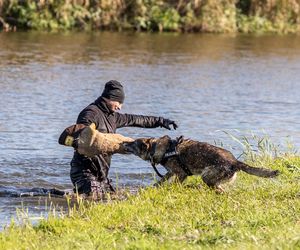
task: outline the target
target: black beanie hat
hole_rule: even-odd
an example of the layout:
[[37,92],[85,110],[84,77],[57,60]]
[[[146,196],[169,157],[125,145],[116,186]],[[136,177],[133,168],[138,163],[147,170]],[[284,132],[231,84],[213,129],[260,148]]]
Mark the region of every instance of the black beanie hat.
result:
[[125,94],[122,86],[121,83],[115,80],[111,80],[105,84],[105,87],[101,96],[108,99],[113,101],[117,101],[121,103],[123,103],[125,98]]

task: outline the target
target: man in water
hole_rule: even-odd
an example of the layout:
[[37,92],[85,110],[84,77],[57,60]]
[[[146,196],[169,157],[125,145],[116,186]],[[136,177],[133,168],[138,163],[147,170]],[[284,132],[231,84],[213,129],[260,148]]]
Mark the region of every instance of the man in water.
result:
[[[126,114],[122,114],[116,111],[121,110],[125,97],[123,86],[117,80],[111,80],[105,84],[105,87],[100,97],[81,111],[79,115],[76,123],[88,125],[95,123],[97,131],[104,133],[115,133],[117,128],[126,127],[135,127],[150,128],[163,127],[170,130],[172,125],[175,130],[178,126],[174,121],[161,117]],[[76,192],[88,196],[92,196],[93,199],[98,199],[102,197],[105,192],[114,192],[114,190],[110,183],[108,176],[111,160],[111,155],[97,155],[91,158],[86,157],[75,151],[71,164],[70,176]]]

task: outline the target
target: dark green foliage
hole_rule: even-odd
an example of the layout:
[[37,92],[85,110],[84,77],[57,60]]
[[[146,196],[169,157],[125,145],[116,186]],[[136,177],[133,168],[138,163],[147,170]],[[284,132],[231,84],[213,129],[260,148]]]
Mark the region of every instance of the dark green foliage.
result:
[[238,1],[236,5],[237,9],[239,9],[242,14],[247,15],[249,14],[249,12],[251,4],[251,0],[241,0],[239,1]]
[[261,32],[284,33],[294,33],[299,31],[300,21],[300,0],[187,0],[168,0],[164,1],[160,0],[73,0],[66,1],[62,0],[30,0],[26,1],[18,0],[0,0],[0,25],[4,30],[21,29],[51,30],[90,29],[104,29],[117,30],[128,29],[142,31],[189,31],[228,33],[239,31],[244,33]]

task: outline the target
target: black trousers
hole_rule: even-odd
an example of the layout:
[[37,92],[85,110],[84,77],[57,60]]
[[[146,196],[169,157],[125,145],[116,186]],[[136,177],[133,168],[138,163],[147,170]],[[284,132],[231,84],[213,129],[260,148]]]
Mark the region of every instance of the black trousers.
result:
[[114,190],[110,183],[110,180],[107,178],[110,165],[110,158],[112,157],[106,156],[98,155],[92,158],[88,158],[81,155],[75,152],[74,156],[70,164],[71,164],[70,177],[72,182],[74,186],[74,192],[78,192],[80,194],[84,194],[88,196],[93,196],[93,198],[102,198],[105,193],[110,192],[114,192]]

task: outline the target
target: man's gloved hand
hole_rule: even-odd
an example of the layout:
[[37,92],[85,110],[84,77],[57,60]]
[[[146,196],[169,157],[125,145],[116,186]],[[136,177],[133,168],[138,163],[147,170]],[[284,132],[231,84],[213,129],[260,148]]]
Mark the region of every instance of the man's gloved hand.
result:
[[168,120],[170,119],[160,118],[159,125],[161,127],[163,127],[169,130],[171,130],[171,124],[175,130],[176,130],[178,126],[175,122],[176,121]]

